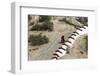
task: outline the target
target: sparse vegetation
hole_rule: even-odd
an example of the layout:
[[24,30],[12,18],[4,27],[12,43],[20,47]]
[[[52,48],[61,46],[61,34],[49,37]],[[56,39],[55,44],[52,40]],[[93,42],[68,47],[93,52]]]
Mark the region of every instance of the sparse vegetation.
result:
[[45,36],[46,35],[42,36],[41,32],[39,35],[30,35],[28,39],[28,42],[33,46],[45,44],[49,42],[49,39]]
[[85,36],[84,38],[85,46],[85,50],[84,50],[87,54],[88,48],[88,36]]
[[72,26],[76,27],[78,25],[76,25],[71,22],[66,20],[66,18],[64,18],[61,20],[58,21],[64,22]]
[[81,41],[80,49],[84,49],[82,50],[86,52],[87,54],[88,52],[88,36],[84,36]]
[[[86,17],[75,17],[75,20],[86,26],[88,26],[88,18]],[[79,26],[75,24],[74,25],[73,20],[71,23],[71,20],[66,20],[66,18],[61,19],[63,20],[58,20],[61,21],[74,26],[75,27]]]

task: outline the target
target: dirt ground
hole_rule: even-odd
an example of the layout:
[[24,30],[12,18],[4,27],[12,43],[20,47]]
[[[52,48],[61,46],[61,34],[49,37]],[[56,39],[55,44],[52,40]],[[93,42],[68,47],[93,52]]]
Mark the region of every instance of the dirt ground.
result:
[[[30,36],[31,35],[36,35],[40,33],[41,33],[49,38],[49,43],[38,46],[30,46],[32,45],[28,44],[28,59],[29,61],[36,60],[50,60],[54,51],[58,49],[59,46],[61,46],[60,42],[61,40],[61,36],[64,35],[66,40],[68,39],[68,38],[71,34],[73,32],[77,29],[72,25],[58,20],[60,17],[58,19],[52,20],[54,29],[52,32],[44,31],[29,31],[28,35]],[[85,47],[84,46],[85,44],[83,38],[85,37],[83,36],[81,37],[75,41],[74,46],[73,44],[73,48],[70,49],[70,53],[68,54],[67,54],[60,59],[76,59],[83,58],[87,58],[88,56],[86,52],[84,50]],[[33,26],[28,26],[30,30],[30,28]]]

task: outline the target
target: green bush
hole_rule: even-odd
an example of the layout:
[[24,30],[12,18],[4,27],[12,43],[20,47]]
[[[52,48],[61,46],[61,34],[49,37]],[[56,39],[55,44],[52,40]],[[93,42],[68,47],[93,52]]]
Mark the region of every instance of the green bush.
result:
[[88,18],[86,17],[77,17],[78,19],[76,20],[85,25],[86,25],[88,21]]
[[50,21],[51,19],[51,17],[49,16],[40,15],[40,17],[39,22]]
[[37,24],[31,28],[31,31],[39,31],[41,27],[39,24]]
[[30,21],[32,19],[31,15],[28,15],[28,21]]
[[49,21],[45,22],[42,24],[41,30],[48,31],[46,30],[50,31],[53,31],[53,23],[51,22],[47,22]]
[[53,31],[53,23],[51,22],[46,21],[48,22],[43,22],[42,24],[38,24],[32,27],[31,30],[32,31]]
[[43,36],[42,37],[41,33],[38,35],[30,35],[28,39],[28,42],[33,46],[45,44],[49,42],[49,40],[45,35]]
[[29,24],[30,26],[34,25],[34,22],[32,22]]

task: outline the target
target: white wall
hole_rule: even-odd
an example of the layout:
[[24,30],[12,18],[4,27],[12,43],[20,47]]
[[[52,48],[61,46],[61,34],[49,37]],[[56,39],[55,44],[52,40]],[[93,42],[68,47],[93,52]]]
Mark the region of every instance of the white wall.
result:
[[[99,3],[100,4],[99,0],[1,0],[0,3],[0,11],[1,9],[0,14],[0,76],[12,76],[14,75],[8,72],[10,69],[10,54],[11,56],[10,51],[11,53],[10,49],[11,50],[10,46],[11,48],[11,42],[10,37],[11,39],[10,35],[11,37],[11,14],[10,9],[11,11],[10,4],[10,3],[14,1],[21,2],[27,2],[31,3],[29,2],[33,3],[38,6],[41,4],[42,6],[42,4],[49,7],[50,6],[62,7],[66,7],[67,5],[86,6],[93,6],[97,7],[98,11],[97,14],[98,12],[97,19],[98,20],[97,24],[100,25],[100,21],[99,23],[100,17],[100,7]],[[99,69],[99,70],[95,70],[92,68],[91,68],[92,70],[87,70],[79,68],[80,69],[75,69],[67,71],[66,70],[61,72],[44,73],[32,74],[25,74],[25,76],[32,76],[30,75],[39,76],[51,76],[55,75],[62,76],[66,75],[67,76],[99,76],[100,67],[99,64],[100,64],[100,60],[99,58],[100,58],[99,54],[100,52],[98,52],[98,62],[97,61]],[[96,24],[97,29],[98,39],[99,39],[100,39],[99,32],[100,34],[100,26],[97,26]],[[98,48],[97,46],[98,51],[100,51],[99,47]],[[98,47],[99,45],[99,44],[98,42]],[[97,41],[99,42],[100,40]]]

